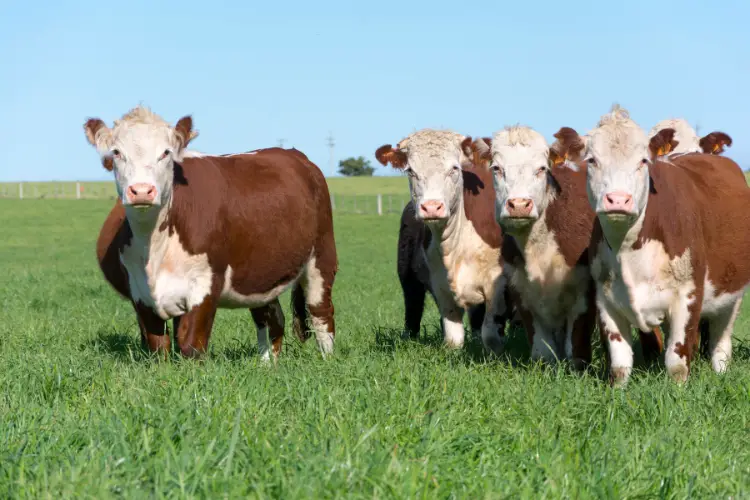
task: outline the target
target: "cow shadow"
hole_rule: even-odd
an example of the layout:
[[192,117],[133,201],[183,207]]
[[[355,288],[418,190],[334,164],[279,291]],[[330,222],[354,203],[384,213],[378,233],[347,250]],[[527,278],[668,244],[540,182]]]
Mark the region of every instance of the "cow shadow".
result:
[[146,362],[150,361],[155,355],[150,352],[141,342],[139,337],[130,333],[126,333],[103,329],[99,329],[96,334],[96,337],[84,343],[81,348],[87,350],[92,348],[95,352],[104,354],[121,361],[129,361],[137,363]]

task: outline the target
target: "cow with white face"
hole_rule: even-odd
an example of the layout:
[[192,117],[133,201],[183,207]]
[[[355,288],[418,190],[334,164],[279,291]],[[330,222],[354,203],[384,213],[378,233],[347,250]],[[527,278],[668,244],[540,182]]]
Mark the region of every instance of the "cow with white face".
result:
[[593,213],[584,199],[586,176],[585,169],[576,171],[560,166],[562,155],[549,147],[543,136],[529,127],[513,126],[495,133],[490,145],[486,139],[480,139],[474,143],[475,152],[490,159],[495,191],[495,216],[505,235],[502,255],[514,303],[519,310],[532,348],[532,358],[553,362],[560,359],[570,359],[579,370],[591,362],[591,335],[596,323],[593,287],[588,266],[587,248],[593,224]]
[[461,347],[464,343],[463,315],[467,308],[480,304],[485,304],[485,313],[481,328],[481,334],[484,345],[495,353],[501,352],[505,342],[505,327],[509,312],[505,294],[505,282],[500,255],[502,233],[493,216],[493,193],[489,170],[472,164],[471,138],[449,131],[423,129],[408,136],[394,148],[390,145],[379,147],[375,154],[379,162],[407,172],[416,217],[427,225],[423,243],[432,291],[441,314],[445,343],[451,347]]
[[672,142],[664,144],[662,149],[657,152],[657,156],[662,157],[693,153],[720,154],[724,153],[724,146],[732,146],[732,138],[727,134],[720,131],[715,131],[710,133],[703,137],[699,137],[696,131],[685,119],[679,118],[671,118],[659,122],[651,129],[648,135],[648,139],[650,140],[663,130],[670,129],[674,130],[674,136]]
[[258,329],[259,352],[265,361],[280,354],[285,321],[278,298],[284,291],[291,290],[295,333],[306,340],[308,327],[314,331],[322,354],[332,354],[335,331],[332,287],[338,269],[329,192],[322,172],[301,151],[272,148],[222,156],[207,155],[186,151],[185,146],[195,135],[189,115],[182,118],[173,127],[147,108],[139,106],[127,113],[109,129],[100,118],[88,119],[84,126],[87,139],[98,151],[105,169],[113,171],[119,199],[103,226],[97,244],[97,254],[104,276],[121,295],[133,303],[144,343],[153,351],[169,351],[171,342],[164,323],[171,318],[175,319],[176,338],[181,352],[187,356],[201,356],[207,348],[217,308],[249,308]]
[[[750,204],[750,190],[737,164],[726,157],[703,154],[688,154],[671,158],[668,163],[659,161],[660,152],[676,146],[674,129],[662,130],[650,140],[624,109],[616,105],[588,135],[585,149],[571,155],[571,160],[586,162],[588,200],[597,217],[589,250],[602,331],[607,339],[612,380],[615,385],[626,384],[632,369],[631,324],[644,331],[665,324],[670,337],[665,352],[666,369],[674,380],[682,382],[687,379],[701,317],[708,319],[712,365],[717,372],[724,372],[731,355],[731,333],[745,288],[750,284],[750,216],[745,208]],[[568,144],[578,139],[573,136],[565,139]]]

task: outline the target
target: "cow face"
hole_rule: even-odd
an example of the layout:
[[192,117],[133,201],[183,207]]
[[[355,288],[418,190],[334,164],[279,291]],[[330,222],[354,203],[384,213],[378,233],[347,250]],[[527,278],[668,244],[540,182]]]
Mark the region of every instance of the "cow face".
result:
[[411,196],[417,210],[417,217],[429,224],[444,224],[458,209],[462,200],[463,183],[462,172],[462,165],[470,160],[464,151],[465,144],[472,139],[453,132],[425,129],[412,134],[402,141],[394,148],[390,145],[385,145],[377,149],[375,156],[382,165],[388,164],[407,173],[409,180]]
[[187,143],[198,134],[192,132],[192,120],[189,115],[180,119],[174,128],[145,107],[137,107],[115,123],[111,130],[98,118],[89,119],[84,126],[88,141],[96,148],[102,158],[105,168],[114,172],[117,191],[126,209],[135,208],[146,210],[163,206],[171,199],[174,179],[174,162],[179,160]]
[[651,153],[645,132],[629,118],[627,111],[616,105],[610,113],[602,117],[597,127],[588,134],[583,159],[587,164],[587,190],[590,204],[603,224],[630,227],[645,209],[650,185],[649,164],[656,155],[663,154],[663,150]]
[[511,234],[528,229],[543,213],[549,201],[550,196],[549,184],[548,147],[546,141],[542,135],[528,127],[515,126],[508,127],[494,135],[490,148],[490,168],[493,173],[493,182],[496,196],[495,203],[495,216],[497,221],[504,230]]

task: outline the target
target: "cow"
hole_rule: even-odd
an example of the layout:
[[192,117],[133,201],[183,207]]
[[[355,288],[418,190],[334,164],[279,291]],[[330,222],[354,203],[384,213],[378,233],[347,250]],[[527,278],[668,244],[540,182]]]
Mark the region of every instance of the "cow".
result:
[[[561,150],[559,141],[550,146],[539,132],[529,127],[517,125],[507,127],[495,133],[492,139],[479,139],[473,143],[474,151],[490,163],[495,191],[495,217],[505,236],[502,251],[502,257],[514,304],[519,310],[531,347],[532,358],[552,362],[564,358],[572,361],[574,368],[583,369],[591,362],[591,336],[596,326],[595,288],[589,267],[588,248],[595,215],[585,198],[586,186],[586,166],[574,171],[562,165],[566,152]],[[652,357],[661,350],[661,336],[658,332],[641,332],[645,355]]]
[[[375,151],[376,159],[383,165],[389,165],[407,174],[416,220],[427,228],[421,239],[423,256],[429,276],[430,289],[440,312],[445,344],[450,348],[462,348],[465,338],[463,323],[464,312],[473,306],[485,304],[485,312],[481,327],[481,338],[486,348],[497,355],[503,351],[505,342],[505,328],[509,314],[500,253],[502,233],[493,216],[493,193],[490,174],[487,169],[475,168],[472,162],[471,138],[448,130],[422,129],[409,135],[394,148],[390,143],[382,146]],[[409,298],[405,290],[405,301]]]
[[673,156],[677,154],[694,153],[721,154],[725,151],[724,146],[732,147],[732,138],[726,133],[719,131],[712,132],[703,137],[699,137],[696,131],[685,119],[679,118],[670,118],[658,122],[650,131],[647,138],[650,140],[662,130],[669,129],[674,129],[674,140],[677,145],[674,150],[670,149],[670,145],[666,144],[662,154],[668,156]]
[[177,343],[181,354],[196,358],[206,352],[217,308],[249,308],[258,327],[260,358],[270,359],[264,335],[270,335],[274,360],[280,355],[285,320],[277,297],[291,289],[294,331],[304,338],[309,322],[324,358],[333,352],[335,329],[332,289],[338,266],[330,202],[326,181],[320,169],[299,151],[274,148],[230,155],[210,156],[184,150],[193,135],[191,115],[181,117],[174,127],[147,107],[137,105],[109,128],[100,118],[89,118],[83,126],[89,143],[98,151],[104,168],[113,172],[119,200],[101,231],[96,251],[105,277],[118,292],[132,301],[144,341],[150,350],[168,352],[171,344],[164,323],[171,318],[180,318],[175,323]]
[[687,382],[701,318],[708,319],[709,344],[712,367],[719,374],[726,370],[731,357],[731,335],[744,292],[750,281],[750,261],[746,252],[750,245],[750,190],[738,165],[729,158],[701,153],[690,153],[661,160],[665,153],[679,146],[674,129],[663,129],[649,140],[645,131],[632,120],[627,110],[615,105],[589,133],[584,147],[580,147],[581,139],[571,128],[562,140],[569,154],[566,163],[575,170],[575,161],[587,164],[587,199],[597,215],[589,249],[601,327],[608,345],[611,382],[616,386],[626,386],[632,370],[631,325],[647,331],[664,323],[669,336],[664,358],[667,372],[678,383]]

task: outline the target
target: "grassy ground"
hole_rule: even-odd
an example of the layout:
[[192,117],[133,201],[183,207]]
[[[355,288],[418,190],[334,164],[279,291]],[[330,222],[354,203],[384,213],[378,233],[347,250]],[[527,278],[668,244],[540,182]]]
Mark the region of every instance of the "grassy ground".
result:
[[426,320],[429,332],[418,343],[398,340],[403,308],[395,268],[397,216],[338,216],[336,226],[341,269],[334,291],[338,328],[335,358],[323,362],[312,341],[301,345],[289,334],[277,368],[261,366],[256,359],[255,332],[248,312],[221,311],[216,322],[209,357],[203,361],[155,361],[138,348],[136,321],[130,309],[103,281],[93,259],[94,240],[111,201],[24,201],[0,200],[0,263],[0,498],[212,497],[363,498],[747,498],[750,493],[750,363],[748,302],[738,321],[734,363],[726,375],[716,376],[705,361],[697,363],[687,386],[681,388],[668,381],[662,367],[638,370],[627,390],[612,390],[601,381],[601,352],[593,373],[579,377],[562,368],[547,369],[528,365],[528,349],[520,332],[514,332],[509,360],[486,360],[476,340],[461,352],[448,352],[439,345],[435,308],[430,304]]

